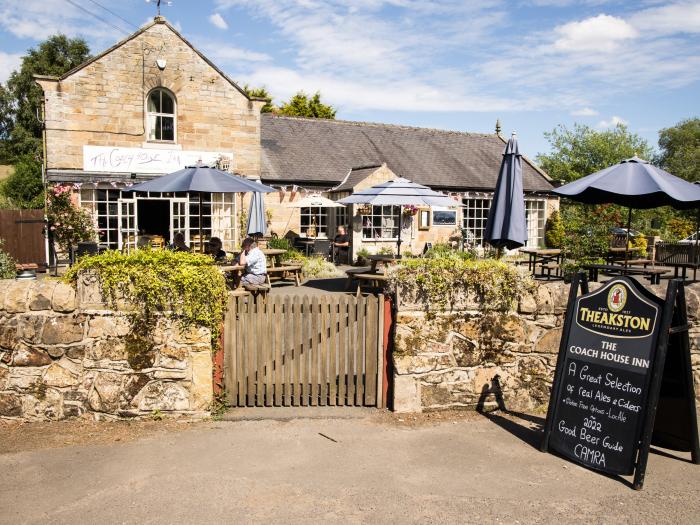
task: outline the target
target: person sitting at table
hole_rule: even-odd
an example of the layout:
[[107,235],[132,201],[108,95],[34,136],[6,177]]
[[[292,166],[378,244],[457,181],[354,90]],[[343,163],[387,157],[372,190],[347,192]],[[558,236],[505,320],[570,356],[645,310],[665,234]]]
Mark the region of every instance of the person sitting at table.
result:
[[337,233],[331,245],[329,254],[332,260],[336,260],[338,255],[342,252],[342,253],[347,254],[349,247],[349,236],[347,235],[345,227],[341,225],[337,229]]
[[173,243],[169,247],[170,250],[175,251],[185,251],[189,252],[190,248],[185,242],[185,235],[181,232],[177,232],[174,236]]
[[239,282],[244,285],[261,285],[265,283],[266,279],[266,269],[267,265],[265,256],[252,238],[248,237],[242,241],[242,250],[238,258],[238,264],[245,267],[242,275]]
[[226,252],[222,248],[222,241],[217,237],[212,237],[207,243],[205,247],[205,253],[213,257],[216,261],[220,261],[225,260],[227,256]]

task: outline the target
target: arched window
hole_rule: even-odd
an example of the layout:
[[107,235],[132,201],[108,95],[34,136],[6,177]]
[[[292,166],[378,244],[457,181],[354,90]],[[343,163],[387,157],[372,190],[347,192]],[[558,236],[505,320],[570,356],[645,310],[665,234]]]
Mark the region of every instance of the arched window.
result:
[[149,93],[147,104],[147,135],[149,141],[156,141],[175,142],[176,121],[175,102],[174,96],[166,90],[161,88],[156,88]]

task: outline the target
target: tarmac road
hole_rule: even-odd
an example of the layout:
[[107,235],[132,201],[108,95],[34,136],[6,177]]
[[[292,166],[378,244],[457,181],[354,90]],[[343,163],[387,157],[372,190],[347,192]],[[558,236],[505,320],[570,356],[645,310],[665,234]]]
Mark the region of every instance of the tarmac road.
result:
[[209,522],[361,523],[700,523],[700,466],[658,454],[650,455],[644,491],[633,491],[624,481],[597,474],[535,449],[540,440],[540,418],[492,416],[411,426],[377,413],[357,419],[296,419],[289,421],[223,421],[199,425],[191,430],[169,433],[125,443],[73,446],[0,455],[0,523],[196,523]]

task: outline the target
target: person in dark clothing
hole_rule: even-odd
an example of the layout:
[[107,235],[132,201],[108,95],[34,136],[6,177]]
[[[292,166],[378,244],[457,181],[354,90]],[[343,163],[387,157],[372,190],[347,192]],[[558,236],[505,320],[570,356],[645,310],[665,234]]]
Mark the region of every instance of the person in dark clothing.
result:
[[343,254],[347,254],[349,249],[350,242],[344,226],[338,226],[337,233],[333,240],[331,244],[330,253],[331,259],[335,262],[337,262],[338,257],[341,253]]
[[205,253],[213,257],[217,261],[225,260],[227,256],[226,252],[222,248],[222,241],[217,237],[212,237],[207,243],[205,249]]
[[190,251],[190,247],[186,243],[184,234],[181,232],[177,232],[174,236],[173,242],[170,246],[170,249],[174,251]]

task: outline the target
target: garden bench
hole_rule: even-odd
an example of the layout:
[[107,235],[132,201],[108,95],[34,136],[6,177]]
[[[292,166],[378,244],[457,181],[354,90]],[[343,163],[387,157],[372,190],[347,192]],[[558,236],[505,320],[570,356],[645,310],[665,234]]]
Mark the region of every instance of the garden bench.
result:
[[241,287],[255,296],[262,294],[267,294],[271,288],[269,284],[254,285],[245,283],[243,283]]
[[363,267],[361,268],[357,268],[346,270],[347,279],[345,288],[347,292],[350,290],[352,285],[352,281],[355,280],[355,276],[361,274],[373,274],[378,272],[368,267]]
[[368,286],[377,287],[377,288],[382,286],[381,282],[382,283],[388,282],[388,276],[385,274],[377,272],[378,273],[353,273],[351,279],[349,275],[349,280],[353,279],[358,281],[357,288],[357,292],[359,292],[363,285]]
[[292,275],[296,286],[300,286],[302,265],[287,265],[283,266],[268,267],[266,271],[267,273],[267,284],[271,286],[271,278],[285,279],[288,275]]
[[[627,259],[627,266],[641,266],[645,268],[654,262],[650,259],[644,258],[639,258],[635,259]],[[624,259],[616,259],[611,263],[617,265],[624,265],[625,262]]]
[[[557,263],[547,263],[540,266],[541,270],[540,277],[550,279],[559,277],[560,273],[560,265]],[[554,273],[554,276],[551,274]]]
[[679,269],[682,269],[682,279],[686,279],[687,268],[693,269],[693,280],[696,280],[698,267],[700,266],[700,262],[694,244],[660,242],[656,244],[654,259],[655,264],[674,268],[674,276],[678,278]]

